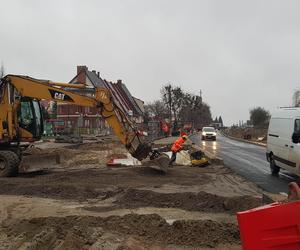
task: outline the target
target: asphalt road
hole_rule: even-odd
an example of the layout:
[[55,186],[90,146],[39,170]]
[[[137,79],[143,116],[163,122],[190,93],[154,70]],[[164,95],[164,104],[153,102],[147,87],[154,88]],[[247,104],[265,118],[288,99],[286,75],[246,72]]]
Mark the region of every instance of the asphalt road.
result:
[[288,183],[292,181],[299,181],[299,178],[285,171],[281,171],[279,177],[275,177],[270,174],[269,164],[266,159],[266,149],[263,147],[230,139],[221,135],[218,136],[216,141],[201,141],[200,135],[195,135],[189,138],[197,144],[201,144],[203,148],[214,155],[223,159],[225,165],[227,166],[243,177],[255,183],[260,187],[265,190],[272,193],[288,192]]

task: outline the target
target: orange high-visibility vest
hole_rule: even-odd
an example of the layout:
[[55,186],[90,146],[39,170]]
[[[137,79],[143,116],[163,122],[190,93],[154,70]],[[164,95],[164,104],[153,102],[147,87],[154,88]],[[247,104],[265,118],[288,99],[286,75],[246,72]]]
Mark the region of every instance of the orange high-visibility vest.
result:
[[180,138],[176,140],[173,144],[171,149],[173,153],[174,151],[175,153],[182,149],[182,145],[183,145],[185,141],[181,136]]

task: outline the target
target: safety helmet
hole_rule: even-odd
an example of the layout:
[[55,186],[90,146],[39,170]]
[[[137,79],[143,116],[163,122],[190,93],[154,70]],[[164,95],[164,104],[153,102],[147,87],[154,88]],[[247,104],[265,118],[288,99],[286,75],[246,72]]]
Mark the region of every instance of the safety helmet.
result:
[[182,135],[182,138],[185,140],[187,140],[188,136],[187,138],[187,135]]

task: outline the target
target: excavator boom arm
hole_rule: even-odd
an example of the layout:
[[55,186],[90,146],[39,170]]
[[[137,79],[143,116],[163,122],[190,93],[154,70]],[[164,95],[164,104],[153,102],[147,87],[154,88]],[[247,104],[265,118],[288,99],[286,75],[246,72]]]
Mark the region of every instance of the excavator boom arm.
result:
[[18,133],[16,128],[18,119],[17,114],[17,109],[20,102],[16,101],[16,96],[30,98],[40,100],[42,99],[47,100],[76,105],[90,107],[98,107],[101,115],[113,129],[116,135],[134,157],[141,160],[147,157],[152,152],[151,147],[146,144],[141,143],[138,133],[132,123],[127,117],[127,116],[118,105],[118,104],[114,102],[108,90],[104,88],[96,88],[95,93],[93,97],[85,96],[79,94],[74,91],[74,89],[83,89],[85,86],[81,84],[73,84],[53,82],[46,80],[40,80],[25,76],[15,75],[8,75],[2,79],[0,90],[0,109],[1,105],[6,108],[8,114],[4,114],[4,107],[0,114],[0,142],[3,137],[3,131],[5,130],[2,125],[3,120],[5,120],[7,134],[11,137],[15,136]]
[[[66,86],[67,84],[58,83],[47,81],[40,80],[25,76],[7,75],[4,79],[4,84],[6,84],[8,88],[10,84],[17,90],[20,96],[33,98],[41,100],[42,99],[59,102],[67,103],[81,106],[94,107],[96,106],[96,100],[92,98],[75,93],[71,91],[64,90],[61,86]],[[72,84],[71,87],[74,87],[75,84]]]

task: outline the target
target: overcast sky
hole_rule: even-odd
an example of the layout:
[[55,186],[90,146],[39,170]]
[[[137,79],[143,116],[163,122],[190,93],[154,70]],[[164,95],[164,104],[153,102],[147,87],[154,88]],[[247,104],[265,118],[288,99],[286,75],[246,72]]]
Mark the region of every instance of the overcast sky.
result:
[[0,0],[1,7],[0,22],[0,59],[4,64],[6,73],[21,74],[58,81],[70,81],[76,73],[76,65],[85,65],[100,72],[103,78],[113,81],[122,78],[133,95],[148,102],[159,98],[161,85],[168,83],[173,83],[192,93],[198,93],[202,89],[204,101],[210,105],[213,117],[221,115],[227,126],[249,118],[249,109],[259,105],[271,111],[277,107],[291,105],[293,92],[300,87],[299,77],[300,57],[300,1],[253,0],[245,1],[239,0],[231,1],[171,0],[121,0],[117,1],[83,0]]

